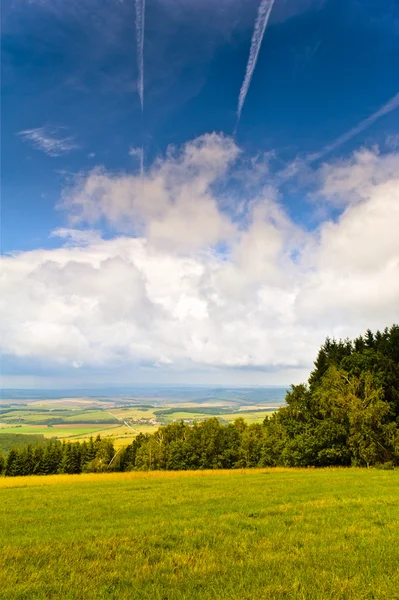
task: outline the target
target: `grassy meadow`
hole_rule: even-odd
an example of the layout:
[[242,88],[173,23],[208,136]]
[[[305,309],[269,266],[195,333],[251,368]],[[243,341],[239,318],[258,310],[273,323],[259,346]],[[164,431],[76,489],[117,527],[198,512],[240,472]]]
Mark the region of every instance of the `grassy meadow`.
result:
[[230,471],[123,473],[0,478],[0,595],[2,599],[155,599],[159,600],[232,599],[236,600],[293,598],[306,600],[399,599],[399,472],[370,469],[257,469],[245,471]]

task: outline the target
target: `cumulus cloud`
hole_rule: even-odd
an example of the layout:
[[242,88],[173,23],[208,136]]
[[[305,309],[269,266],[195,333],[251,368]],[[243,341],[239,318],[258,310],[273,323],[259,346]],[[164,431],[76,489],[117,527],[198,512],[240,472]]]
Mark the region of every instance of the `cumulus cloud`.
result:
[[380,156],[378,147],[371,150],[365,148],[356,152],[348,159],[336,161],[330,164],[323,164],[319,172],[321,184],[319,193],[323,198],[334,204],[344,206],[355,201],[367,200],[374,191],[384,184],[396,186],[399,175],[399,153],[391,153]]
[[[249,198],[246,222],[237,224],[233,212],[221,208],[220,193],[226,203],[225,181],[240,152],[233,140],[214,134],[199,138],[157,161],[143,177],[95,171],[81,177],[64,196],[63,205],[72,215],[76,226],[55,232],[65,240],[60,248],[17,253],[3,258],[1,338],[4,353],[19,357],[38,358],[80,368],[141,364],[184,369],[221,367],[255,369],[309,368],[318,346],[326,335],[353,336],[366,329],[390,325],[399,319],[399,154],[382,155],[366,150],[354,154],[349,160],[321,167],[319,196],[333,201],[341,209],[337,219],[325,219],[313,233],[300,228],[289,218],[280,201],[278,190],[267,186]],[[135,235],[117,234],[113,239],[102,239],[97,231],[76,229],[82,222],[93,224],[105,219],[116,226],[127,222],[136,229]]]
[[239,150],[232,139],[214,133],[204,135],[185,145],[182,150],[169,149],[166,159],[156,161],[145,176],[110,174],[99,168],[93,170],[87,175],[82,175],[64,195],[62,206],[70,212],[73,225],[84,222],[91,224],[105,217],[115,229],[133,231],[148,238],[150,242],[166,248],[179,248],[191,251],[206,244],[212,245],[233,235],[234,228],[228,217],[218,210],[218,203],[212,192],[212,185],[223,177],[231,164],[238,156]]

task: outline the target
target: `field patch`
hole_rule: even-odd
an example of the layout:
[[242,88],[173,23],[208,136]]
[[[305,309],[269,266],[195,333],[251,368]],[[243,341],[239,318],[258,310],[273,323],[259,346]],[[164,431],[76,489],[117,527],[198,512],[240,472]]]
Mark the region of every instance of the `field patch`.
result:
[[251,411],[240,410],[234,413],[228,413],[221,416],[222,419],[229,422],[241,417],[249,424],[254,423],[263,423],[264,419],[265,419],[266,415],[271,415],[275,409],[270,409],[266,410],[249,410]]
[[48,438],[65,438],[85,435],[89,436],[118,427],[118,425],[106,425],[64,424],[60,424],[49,427],[45,425],[4,425],[0,427],[0,434],[38,434]]
[[75,411],[67,416],[63,419],[67,422],[75,423],[79,422],[94,423],[110,423],[117,422],[117,418],[108,411],[104,410],[92,410],[84,412]]
[[146,420],[153,419],[155,416],[153,407],[149,408],[137,407],[128,407],[124,408],[118,408],[110,410],[109,413],[120,419],[142,420]]

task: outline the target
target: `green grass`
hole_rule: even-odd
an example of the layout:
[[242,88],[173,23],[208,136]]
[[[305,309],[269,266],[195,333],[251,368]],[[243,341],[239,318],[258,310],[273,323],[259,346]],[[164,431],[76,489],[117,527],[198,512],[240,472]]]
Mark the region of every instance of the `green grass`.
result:
[[319,470],[275,470],[237,472],[86,475],[0,479],[0,586],[2,599],[123,599],[191,600],[216,599],[250,600],[254,599],[349,600],[393,600],[399,597],[399,471],[341,469]]
[[5,434],[40,434],[46,437],[66,438],[79,436],[96,435],[97,433],[101,433],[118,427],[118,425],[107,425],[99,423],[101,424],[91,424],[79,426],[73,424],[59,425],[55,425],[51,427],[44,425],[28,425],[23,424],[19,425],[0,426],[0,435]]
[[222,419],[226,421],[233,421],[240,417],[244,419],[248,424],[257,423],[263,423],[266,415],[270,416],[275,409],[269,410],[257,411],[253,410],[249,411],[245,411],[241,410],[234,413],[230,413],[221,415]]
[[158,413],[157,417],[166,423],[170,423],[174,421],[181,420],[185,420],[206,419],[210,416],[204,413],[199,410],[196,412],[191,412],[183,410],[178,410],[164,414]]
[[97,423],[117,421],[105,410],[84,410],[80,409],[74,410],[47,410],[43,409],[38,412],[32,410],[18,411],[14,411],[0,415],[0,422],[7,423],[11,420],[20,419],[25,423],[32,424],[37,421],[42,422],[53,419],[61,419],[66,423],[74,423],[78,422]]

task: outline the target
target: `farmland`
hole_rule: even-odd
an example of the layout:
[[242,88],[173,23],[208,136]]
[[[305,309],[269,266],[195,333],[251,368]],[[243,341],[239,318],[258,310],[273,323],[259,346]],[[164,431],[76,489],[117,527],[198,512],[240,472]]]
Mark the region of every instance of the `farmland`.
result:
[[222,598],[240,600],[259,598],[281,599],[285,598],[355,600],[399,598],[399,472],[367,469],[255,469],[238,471],[122,473],[1,478],[0,535],[0,589],[5,600],[58,598],[73,599],[176,599]]
[[162,397],[154,391],[151,397],[120,398],[116,397],[62,397],[48,398],[43,393],[43,398],[15,397],[0,399],[0,450],[2,446],[2,435],[37,435],[64,440],[81,441],[99,435],[110,438],[117,448],[129,443],[140,433],[152,433],[160,426],[182,420],[190,424],[215,416],[223,423],[231,422],[238,417],[242,417],[249,423],[261,423],[266,415],[276,409],[281,404],[285,391],[278,389],[273,395],[267,388],[262,395],[261,390],[213,390],[209,391],[202,389],[194,391],[190,388],[186,390],[171,390],[168,397]]

